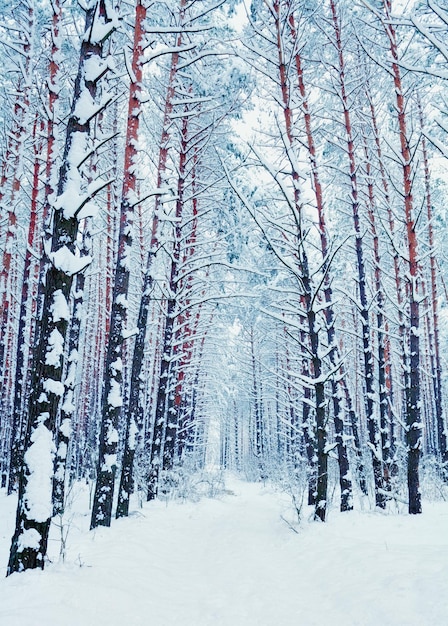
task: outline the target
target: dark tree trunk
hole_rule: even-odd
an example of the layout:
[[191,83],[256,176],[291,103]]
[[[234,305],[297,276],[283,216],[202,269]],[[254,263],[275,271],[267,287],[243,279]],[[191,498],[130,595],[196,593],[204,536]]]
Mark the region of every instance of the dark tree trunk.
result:
[[[63,398],[60,410],[60,421],[55,441],[56,449],[54,464],[53,489],[52,497],[53,505],[53,515],[60,515],[64,513],[65,501],[65,482],[67,466],[67,459],[72,428],[72,419],[75,408],[75,400],[74,396],[76,380],[76,375],[79,357],[78,352],[81,326],[83,314],[85,275],[81,273],[76,276],[75,285],[75,291],[73,299],[73,310],[70,322],[68,345],[67,371],[65,377]],[[83,232],[83,245],[80,256],[88,256],[90,249],[90,227],[86,225]]]
[[[78,211],[85,205],[80,186],[77,195],[73,187],[73,180],[80,181],[79,165],[80,151],[84,160],[87,150],[87,140],[90,130],[90,120],[77,111],[80,98],[88,97],[95,101],[99,76],[92,80],[86,80],[85,64],[89,59],[101,58],[104,42],[117,25],[116,14],[109,15],[103,0],[99,0],[86,14],[85,35],[82,39],[78,74],[75,82],[73,102],[68,122],[63,160],[59,176],[58,193],[55,203],[51,247],[47,252],[51,263],[46,275],[42,316],[39,323],[38,343],[34,352],[32,393],[29,400],[27,429],[24,448],[24,461],[19,480],[19,497],[15,531],[12,542],[7,574],[28,569],[43,567],[52,512],[52,479],[54,448],[53,441],[57,412],[63,389],[62,378],[64,355],[64,344],[69,320],[68,303],[74,274],[82,270],[89,263],[76,261],[75,252],[78,233]],[[103,27],[104,36],[102,40],[93,39],[93,24]],[[34,499],[33,494],[37,487],[41,495],[38,503]],[[35,458],[38,454],[39,463]]]
[[384,317],[384,297],[381,273],[381,262],[379,244],[379,239],[376,227],[375,211],[376,205],[372,167],[366,137],[364,138],[365,169],[368,192],[368,214],[373,241],[374,265],[374,279],[376,303],[377,335],[377,352],[380,422],[380,430],[384,488],[390,490],[389,482],[390,476],[389,466],[390,456],[388,405],[386,383],[386,367],[384,337],[385,330]]
[[[332,304],[333,297],[329,273],[329,249],[325,215],[324,198],[320,179],[310,110],[306,90],[301,56],[298,52],[294,55],[302,109],[305,125],[306,138],[317,211],[322,256],[323,260],[323,272],[325,273],[324,292],[326,307],[324,311],[327,331],[328,344],[331,348],[330,353],[330,361],[333,369],[337,363],[338,357],[334,328],[335,316]],[[340,391],[336,372],[331,383],[334,422],[339,466],[339,474],[341,493],[341,511],[352,510],[352,487],[347,449],[344,439],[344,424],[341,407]],[[298,40],[293,13],[288,19],[293,44],[298,47]]]
[[422,133],[422,151],[425,181],[425,187],[427,218],[428,239],[430,259],[430,302],[431,318],[428,322],[430,333],[429,344],[434,400],[438,450],[444,467],[444,477],[448,480],[448,456],[447,435],[443,410],[442,383],[442,369],[440,353],[438,301],[437,270],[437,261],[434,246],[434,233],[430,170],[426,139],[423,133],[424,125],[423,111],[420,100],[418,101],[420,122]]
[[[323,365],[320,355],[320,338],[314,307],[313,289],[303,234],[302,225],[302,207],[300,187],[300,177],[294,162],[291,162],[294,196],[292,210],[292,214],[297,230],[297,262],[300,275],[301,291],[301,300],[304,306],[308,329],[311,361],[312,365],[312,375],[314,379],[316,443],[317,465],[317,479],[315,509],[315,518],[325,522],[327,507],[328,464],[325,383],[323,377]],[[297,147],[293,129],[293,112],[291,106],[289,84],[287,73],[287,62],[284,56],[283,33],[283,23],[282,6],[279,0],[275,0],[271,10],[275,21],[276,41],[278,56],[278,72],[283,104],[283,113],[286,130],[286,134],[290,148],[295,151]],[[300,76],[299,66],[297,67],[299,80]]]
[[381,445],[378,425],[374,412],[374,399],[375,395],[374,382],[374,361],[371,343],[371,333],[367,295],[366,275],[363,242],[361,230],[359,210],[357,171],[357,165],[351,117],[346,88],[345,69],[345,62],[341,37],[341,27],[334,0],[330,0],[330,6],[335,34],[336,48],[338,56],[338,67],[340,95],[343,106],[344,125],[347,139],[347,152],[349,163],[350,193],[355,234],[355,246],[358,276],[358,283],[362,332],[365,395],[366,417],[372,460],[375,488],[375,497],[376,507],[385,508],[385,498],[383,492],[383,482],[381,456]]
[[148,314],[151,300],[150,296],[152,280],[150,270],[145,276],[137,323],[138,333],[136,339],[131,367],[128,418],[126,424],[125,444],[123,455],[116,513],[117,518],[127,516],[129,512],[129,498],[134,489],[133,468],[136,449],[141,445],[144,426],[144,418],[143,399],[145,382],[141,374],[142,363],[144,362],[144,356]]
[[175,316],[174,312],[175,308],[175,301],[170,299],[167,303],[166,318],[163,339],[161,349],[162,354],[160,367],[159,382],[157,393],[155,418],[153,434],[150,453],[150,463],[147,487],[147,501],[153,500],[157,496],[160,471],[162,467],[162,454],[165,435],[166,419],[167,397],[169,389],[169,379],[170,359]]

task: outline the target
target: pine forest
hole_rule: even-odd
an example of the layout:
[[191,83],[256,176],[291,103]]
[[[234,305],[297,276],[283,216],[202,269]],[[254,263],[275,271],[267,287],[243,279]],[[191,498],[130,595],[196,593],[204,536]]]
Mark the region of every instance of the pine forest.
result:
[[[282,526],[293,540],[304,515],[312,525],[330,526],[332,511],[347,519],[358,511],[420,522],[435,503],[448,500],[447,408],[448,404],[448,247],[448,6],[444,0],[2,0],[0,7],[0,256],[0,484],[9,508],[5,575],[46,567],[54,527],[66,528],[74,493],[83,486],[89,494],[84,513],[91,535],[109,526],[125,529],[142,506],[149,519],[158,502],[194,499],[199,484],[227,494],[222,476],[286,494],[296,518]],[[237,617],[222,624],[244,626],[253,622]],[[190,624],[221,624],[210,617]],[[340,624],[371,624],[349,618]],[[381,624],[415,624],[405,619]]]

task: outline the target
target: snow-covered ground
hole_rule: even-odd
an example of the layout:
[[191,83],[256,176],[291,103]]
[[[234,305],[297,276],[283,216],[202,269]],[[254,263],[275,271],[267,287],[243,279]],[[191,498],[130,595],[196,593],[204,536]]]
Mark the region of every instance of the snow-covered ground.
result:
[[[74,515],[69,524],[65,563],[58,560],[59,546],[54,529],[50,552],[53,562],[43,571],[27,572],[4,578],[15,513],[14,497],[0,496],[0,625],[5,626],[290,626],[448,626],[448,502],[426,503],[422,516],[354,512],[341,514],[332,509],[328,524],[311,523],[304,510],[301,523],[292,530],[288,524],[293,518],[288,496],[258,484],[249,484],[229,477],[226,492],[215,499],[204,498],[199,502],[154,502],[134,511],[130,518],[114,522],[111,528],[88,532],[89,517],[88,513]],[[88,495],[85,491],[73,505],[83,508]]]

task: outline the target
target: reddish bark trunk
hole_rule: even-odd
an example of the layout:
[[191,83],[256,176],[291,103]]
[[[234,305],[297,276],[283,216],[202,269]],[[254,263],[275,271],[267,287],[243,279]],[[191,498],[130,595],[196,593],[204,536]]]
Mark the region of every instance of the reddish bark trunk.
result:
[[[103,377],[102,413],[96,486],[92,510],[91,529],[100,526],[110,526],[111,521],[118,446],[118,428],[124,392],[123,385],[123,354],[127,316],[131,257],[136,199],[138,143],[142,102],[143,58],[145,39],[145,23],[147,12],[145,0],[138,0],[135,15],[132,67],[132,78],[129,92],[127,125],[125,147],[122,194],[121,199],[117,262],[115,271],[109,334]],[[118,507],[127,506],[129,495],[126,489],[120,489]]]
[[391,19],[391,0],[384,0],[385,31],[389,41],[392,60],[392,68],[396,97],[396,105],[402,164],[404,208],[404,216],[407,240],[409,279],[406,283],[410,318],[408,329],[409,375],[405,390],[406,400],[406,415],[408,458],[408,475],[409,513],[414,514],[421,513],[421,496],[419,480],[419,463],[421,451],[422,430],[420,412],[420,381],[419,308],[419,266],[418,245],[413,203],[413,180],[411,164],[412,158],[408,137],[405,101],[400,69],[398,49],[395,28]]

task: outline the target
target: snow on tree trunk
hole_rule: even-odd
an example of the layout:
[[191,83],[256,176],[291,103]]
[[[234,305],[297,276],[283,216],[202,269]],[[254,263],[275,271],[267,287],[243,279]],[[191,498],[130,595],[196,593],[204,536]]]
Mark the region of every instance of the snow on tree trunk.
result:
[[[394,219],[391,204],[389,185],[381,144],[377,120],[376,109],[372,98],[369,81],[365,81],[365,89],[371,120],[373,135],[383,194],[383,199],[386,209],[391,236],[394,237],[395,231]],[[392,411],[393,401],[392,373],[390,359],[390,341],[387,320],[384,326],[385,330],[384,341],[384,382],[386,390],[387,404],[387,425],[389,432],[389,443],[390,473],[393,473],[394,457],[395,453],[394,422],[395,418]],[[394,245],[393,256],[393,262],[398,310],[400,343],[402,348],[405,387],[407,378],[406,355],[404,348],[404,323],[402,285],[400,273],[400,261],[398,249]]]
[[[303,292],[302,299],[308,324],[308,328],[312,373],[315,380],[314,384],[315,400],[317,453],[317,489],[315,507],[315,517],[325,522],[327,502],[326,494],[328,478],[327,470],[328,460],[325,408],[325,387],[323,365],[320,355],[320,339],[314,306],[313,289],[308,258],[303,240],[302,219],[302,206],[300,184],[300,174],[297,168],[297,155],[298,149],[293,129],[294,123],[294,115],[291,103],[289,82],[287,74],[287,60],[284,53],[285,47],[283,40],[283,10],[287,13],[288,7],[277,0],[273,3],[273,8],[278,56],[278,69],[283,105],[284,119],[288,144],[286,152],[292,168],[292,181],[294,197],[294,206],[292,210],[298,228],[297,237],[299,249],[298,259]],[[346,510],[351,508],[352,490],[347,453],[342,436],[343,425],[339,415],[339,403],[337,394],[333,399],[336,412],[335,425],[338,436],[338,447],[341,472],[341,509]],[[298,55],[294,55],[300,92],[304,95],[301,80],[301,69]],[[288,19],[291,36],[295,35],[294,22]],[[308,133],[310,133],[310,128],[307,108],[305,107],[306,120]],[[311,147],[310,156],[314,157]]]
[[330,0],[330,6],[335,37],[335,43],[338,60],[338,72],[340,95],[343,108],[343,115],[347,144],[346,150],[349,163],[350,191],[351,204],[355,236],[355,246],[358,277],[358,282],[362,335],[364,375],[366,415],[373,469],[375,488],[375,505],[381,508],[385,508],[385,500],[383,492],[383,482],[381,458],[381,445],[378,425],[374,410],[374,361],[371,340],[371,333],[367,295],[366,273],[363,242],[359,210],[357,164],[355,151],[354,136],[348,99],[345,74],[346,70],[341,33],[341,26],[334,0]]
[[[131,66],[131,79],[128,103],[127,129],[125,146],[123,184],[121,200],[117,263],[115,272],[107,350],[104,369],[101,424],[97,478],[92,511],[91,529],[101,525],[110,526],[111,521],[118,446],[118,424],[123,402],[123,343],[128,335],[126,327],[127,316],[131,253],[133,234],[135,207],[137,203],[137,166],[139,131],[142,103],[143,56],[146,36],[144,27],[147,13],[147,1],[138,0],[135,12],[133,51]],[[125,506],[123,499],[128,499],[130,484],[127,478],[125,487],[120,486],[118,507]],[[125,471],[129,472],[129,452],[125,451]]]
[[19,75],[16,85],[12,124],[8,134],[10,139],[5,156],[3,173],[0,188],[0,204],[7,207],[8,214],[6,228],[2,227],[6,232],[2,253],[2,263],[0,273],[0,396],[2,413],[8,414],[10,410],[5,407],[6,398],[12,396],[14,366],[11,353],[14,345],[16,332],[13,326],[15,317],[20,314],[16,307],[17,298],[15,258],[17,253],[16,248],[19,227],[17,210],[20,205],[19,196],[22,187],[25,169],[26,145],[30,139],[29,127],[30,96],[33,83],[32,65],[35,22],[35,13],[34,0],[22,0],[17,8],[17,19],[23,22],[13,45],[18,52],[18,64]]
[[[311,120],[311,115],[305,85],[301,56],[298,51],[294,56],[297,75],[298,87],[300,95],[302,112],[304,119],[307,145],[317,211],[321,250],[324,265],[323,270],[325,274],[324,287],[324,296],[326,304],[324,311],[328,343],[330,350],[329,354],[331,365],[335,367],[339,359],[335,335],[335,313],[332,305],[333,299],[329,269],[329,252],[328,235],[326,225],[324,199],[317,161],[316,148]],[[340,475],[341,503],[341,511],[351,510],[353,508],[352,501],[352,488],[347,450],[344,437],[344,423],[341,405],[341,384],[336,373],[331,380],[333,411]],[[297,34],[293,13],[289,18],[289,24],[292,40],[296,48],[298,47]]]
[[25,399],[25,391],[27,387],[28,371],[27,365],[28,357],[27,343],[29,339],[30,329],[27,323],[29,302],[30,296],[33,296],[33,280],[35,272],[35,262],[32,250],[39,250],[38,228],[41,224],[38,203],[42,143],[37,137],[38,127],[43,131],[43,122],[38,123],[37,114],[33,125],[34,153],[33,182],[31,196],[31,209],[23,274],[18,328],[16,332],[18,336],[16,358],[16,371],[14,389],[14,395],[12,419],[11,448],[8,488],[9,495],[16,487],[16,482],[21,463],[23,441],[22,437]]
[[[181,137],[178,170],[178,177],[176,207],[176,224],[173,228],[174,232],[174,242],[170,260],[172,264],[169,287],[169,294],[176,300],[176,304],[173,308],[173,316],[178,302],[181,285],[179,278],[179,266],[181,257],[182,235],[182,218],[185,211],[185,205],[186,164],[188,148],[188,106],[186,103],[181,130]],[[175,449],[179,424],[178,421],[179,413],[175,405],[176,395],[174,381],[175,374],[173,363],[177,360],[177,368],[182,367],[176,356],[176,338],[175,334],[171,337],[172,345],[165,348],[171,354],[170,365],[170,374],[168,382],[168,395],[166,401],[166,424],[164,440],[163,462],[162,466],[164,471],[172,469],[174,463]],[[174,329],[177,317],[172,321]]]
[[90,257],[79,257],[76,244],[79,220],[93,210],[92,196],[101,187],[96,180],[88,187],[81,170],[87,155],[91,120],[107,105],[107,97],[98,102],[97,95],[98,82],[108,69],[108,60],[102,58],[104,43],[118,25],[118,17],[106,0],[100,0],[89,5],[86,14],[85,29],[81,44],[79,68],[75,83],[72,105],[67,125],[66,138],[56,197],[53,206],[53,226],[51,240],[45,251],[50,263],[45,279],[44,304],[39,324],[38,343],[34,352],[32,389],[29,401],[28,422],[24,450],[23,465],[19,481],[19,497],[15,531],[12,541],[7,574],[34,568],[43,568],[52,513],[52,484],[54,452],[54,433],[57,413],[64,387],[62,381],[65,339],[69,320],[69,300],[73,277],[90,263]]
[[[70,324],[68,343],[66,373],[64,379],[64,392],[60,409],[59,425],[57,431],[55,446],[56,451],[54,462],[53,493],[52,499],[53,503],[53,515],[63,514],[65,505],[65,480],[67,472],[67,462],[70,439],[72,431],[72,422],[75,409],[75,389],[77,369],[79,360],[79,342],[81,325],[84,311],[84,296],[85,274],[80,273],[76,275]],[[80,253],[81,257],[89,256],[91,246],[90,219],[89,217],[85,222],[82,235],[83,243]]]
[[408,454],[408,479],[409,513],[418,514],[422,512],[419,476],[419,465],[422,441],[422,431],[420,397],[420,351],[419,262],[416,220],[414,213],[412,157],[407,128],[406,102],[402,83],[397,41],[395,29],[391,20],[391,0],[384,0],[383,4],[385,17],[384,24],[389,43],[392,60],[392,69],[396,98],[396,106],[402,163],[404,210],[404,219],[406,228],[409,269],[407,283],[407,290],[409,309],[409,323],[407,329],[407,335],[409,355],[409,376],[406,382],[405,392],[406,408],[406,435]]
[[389,481],[390,477],[389,467],[390,463],[390,448],[388,414],[388,404],[386,384],[386,367],[384,341],[385,328],[384,317],[384,302],[385,298],[383,290],[380,252],[375,213],[376,209],[376,201],[374,189],[374,180],[369,150],[366,137],[364,136],[365,173],[368,192],[367,197],[368,204],[367,208],[373,242],[374,280],[376,299],[376,315],[377,325],[376,329],[377,339],[377,350],[378,384],[380,420],[381,454],[382,453],[384,489],[390,489]]
[[[127,515],[128,501],[132,485],[132,467],[136,446],[142,439],[143,419],[140,369],[143,358],[150,300],[150,294],[153,281],[152,275],[154,258],[158,245],[159,218],[163,203],[162,199],[166,184],[167,163],[170,146],[173,103],[179,58],[179,49],[182,43],[182,27],[179,28],[172,55],[165,101],[161,140],[159,149],[157,173],[157,189],[161,192],[156,195],[152,225],[150,248],[148,253],[144,279],[144,284],[139,309],[137,335],[131,369],[130,392],[130,411],[126,428],[126,438],[117,511],[117,516]],[[156,400],[154,432],[153,439],[150,449],[147,498],[149,500],[155,497],[157,489],[158,473],[160,468],[163,439],[164,423],[159,404],[160,398]],[[163,362],[164,354],[163,351],[160,367],[160,381],[157,394],[163,396],[164,388],[168,381],[168,365]],[[169,334],[170,344],[174,321],[172,317],[174,309],[170,312],[170,304],[168,303],[163,343]],[[183,25],[185,0],[180,0],[179,9],[179,23]]]
[[[437,262],[435,250],[432,197],[431,192],[431,176],[429,164],[429,158],[426,138],[424,134],[424,123],[422,106],[420,100],[418,102],[420,123],[422,132],[422,151],[425,181],[426,210],[430,264],[430,301],[431,319],[428,323],[431,329],[429,341],[429,346],[431,361],[431,374],[432,374],[438,449],[443,466],[448,463],[448,456],[447,435],[443,409],[442,378],[442,369],[440,352],[439,321],[438,305]],[[447,470],[445,466],[445,477],[448,478]]]

